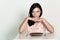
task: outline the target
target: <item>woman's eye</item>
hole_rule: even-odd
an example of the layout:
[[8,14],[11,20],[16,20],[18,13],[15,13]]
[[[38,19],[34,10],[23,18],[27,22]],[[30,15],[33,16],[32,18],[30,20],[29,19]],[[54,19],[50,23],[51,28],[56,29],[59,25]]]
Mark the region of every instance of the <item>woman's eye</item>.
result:
[[37,12],[39,12],[38,10]]

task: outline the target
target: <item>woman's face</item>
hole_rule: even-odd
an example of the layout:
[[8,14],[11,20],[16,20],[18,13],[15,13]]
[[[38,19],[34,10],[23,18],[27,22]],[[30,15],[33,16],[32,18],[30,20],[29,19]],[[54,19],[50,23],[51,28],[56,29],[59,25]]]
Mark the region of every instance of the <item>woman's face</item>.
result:
[[33,17],[39,17],[41,12],[39,8],[38,9],[37,7],[33,9],[32,13]]

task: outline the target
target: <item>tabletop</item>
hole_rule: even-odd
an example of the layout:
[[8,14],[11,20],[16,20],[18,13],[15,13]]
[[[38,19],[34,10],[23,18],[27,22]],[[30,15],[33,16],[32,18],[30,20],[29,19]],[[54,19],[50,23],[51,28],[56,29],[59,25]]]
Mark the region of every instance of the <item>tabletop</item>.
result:
[[26,30],[25,32],[17,34],[17,35],[14,40],[46,40],[44,39],[49,40],[47,39],[52,40],[56,40],[54,34],[55,33],[48,33],[44,34],[41,36],[32,36],[28,34],[27,34]]

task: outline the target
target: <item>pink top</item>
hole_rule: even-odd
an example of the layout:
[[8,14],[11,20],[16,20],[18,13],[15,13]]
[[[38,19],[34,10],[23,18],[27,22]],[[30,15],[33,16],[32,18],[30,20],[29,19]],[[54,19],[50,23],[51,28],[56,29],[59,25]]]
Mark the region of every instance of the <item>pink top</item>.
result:
[[30,33],[38,32],[39,33],[45,33],[46,29],[45,28],[41,22],[37,23],[33,24],[35,25],[29,26],[27,22],[27,31]]

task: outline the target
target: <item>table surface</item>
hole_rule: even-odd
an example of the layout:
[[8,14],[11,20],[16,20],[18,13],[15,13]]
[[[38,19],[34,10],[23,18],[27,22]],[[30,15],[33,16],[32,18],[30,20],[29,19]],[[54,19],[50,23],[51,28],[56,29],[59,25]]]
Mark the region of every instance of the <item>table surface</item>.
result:
[[25,32],[21,33],[20,35],[20,33],[13,39],[16,40],[18,39],[21,40],[25,39],[24,40],[26,39],[27,40],[33,39],[37,40],[35,39],[42,40],[46,40],[44,39],[49,40],[47,39],[52,40],[56,40],[54,34],[55,33],[48,33],[44,34],[41,36],[32,36],[28,34],[26,33],[28,32]]

